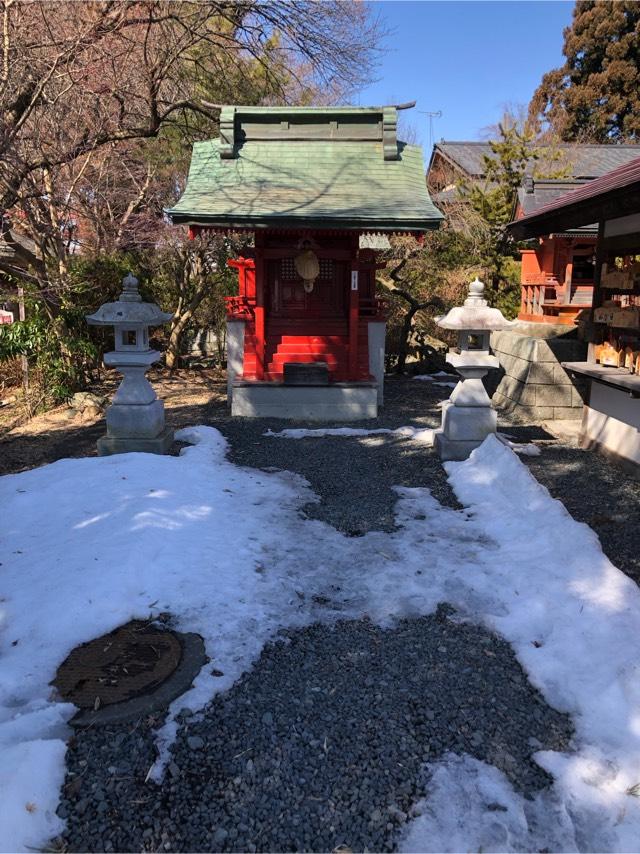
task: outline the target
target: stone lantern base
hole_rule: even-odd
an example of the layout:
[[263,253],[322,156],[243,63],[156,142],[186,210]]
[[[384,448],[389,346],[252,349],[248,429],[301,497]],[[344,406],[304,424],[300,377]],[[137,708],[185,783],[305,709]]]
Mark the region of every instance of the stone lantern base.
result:
[[467,459],[471,452],[481,445],[487,436],[497,431],[497,413],[492,407],[469,407],[450,404],[443,410],[442,429],[435,433],[434,442],[437,453],[443,461],[459,461]]
[[114,397],[113,402],[106,412],[107,434],[99,439],[97,445],[100,456],[137,451],[164,454],[168,451],[174,440],[174,431],[165,426],[164,403],[157,399],[155,392],[145,376],[145,371],[161,355],[154,350],[140,353],[123,355],[113,352],[105,354],[105,364],[116,367],[124,378]]
[[493,407],[484,387],[482,379],[489,369],[498,365],[497,360],[484,351],[477,352],[466,351],[462,353],[450,352],[446,360],[460,373],[461,379],[442,409],[442,427],[435,435],[434,443],[440,458],[445,461],[465,460],[475,448],[479,447],[489,434],[497,433],[497,412]]
[[133,452],[144,452],[160,454],[167,454],[174,441],[174,431],[167,427],[157,436],[152,438],[146,437],[114,437],[106,435],[97,440],[98,455],[105,456],[115,454]]

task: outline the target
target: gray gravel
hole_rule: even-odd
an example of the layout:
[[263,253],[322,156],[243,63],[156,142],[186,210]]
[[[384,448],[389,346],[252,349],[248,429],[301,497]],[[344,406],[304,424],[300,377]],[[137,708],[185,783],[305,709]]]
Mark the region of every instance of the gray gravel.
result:
[[391,850],[422,791],[419,785],[421,765],[447,752],[468,753],[503,770],[517,790],[529,795],[549,783],[546,773],[530,759],[536,749],[564,750],[572,734],[569,718],[549,708],[528,682],[508,644],[475,626],[457,623],[446,606],[433,616],[401,621],[393,629],[382,629],[365,620],[313,626],[284,634],[283,639],[265,648],[258,664],[227,693],[216,697],[203,715],[184,716],[165,781],[159,786],[143,782],[153,758],[152,731],[148,725],[91,730],[77,737],[68,754],[67,794],[59,812],[69,818],[63,842],[70,851],[212,851],[328,851],[343,843],[354,850]]
[[[143,781],[155,757],[153,742],[155,721],[78,733],[69,750],[67,789],[60,813],[70,821],[62,843],[72,851],[177,850],[331,850],[342,843],[356,850],[392,850],[416,800],[422,797],[420,766],[446,752],[468,753],[503,770],[517,789],[528,796],[550,782],[530,756],[536,749],[565,749],[572,733],[569,719],[548,707],[528,682],[507,644],[476,626],[457,624],[444,607],[434,616],[403,621],[386,631],[364,620],[314,626],[285,635],[282,641],[266,648],[256,666],[228,692],[216,698],[204,714],[183,719],[165,780],[159,787]],[[241,465],[292,470],[308,479],[321,502],[306,506],[306,513],[356,537],[370,530],[393,530],[394,485],[427,486],[442,504],[458,506],[434,452],[404,439],[379,437],[376,441],[340,438],[279,440],[262,436],[266,429],[279,430],[292,424],[276,420],[231,419],[219,398],[207,406],[172,415],[176,423],[212,423],[230,439],[230,459]],[[637,482],[597,456],[557,443],[544,445],[540,458],[521,458],[576,518],[586,521],[600,534],[604,549],[615,564],[640,581],[636,535],[640,504]],[[409,379],[389,379],[386,405],[379,418],[358,427],[436,426],[441,418],[437,404],[450,391]],[[538,428],[509,426],[508,431],[521,441],[551,438]]]
[[[273,419],[226,418],[215,423],[229,440],[231,447],[229,458],[237,464],[261,468],[279,468],[297,472],[309,481],[320,502],[307,505],[304,510],[309,517],[320,519],[349,535],[359,536],[371,530],[394,531],[394,506],[397,500],[393,486],[417,487],[427,485],[439,503],[455,508],[459,507],[441,464],[431,449],[405,438],[381,434],[370,439],[333,437],[290,440],[269,438],[262,435],[269,429],[276,432],[292,426],[291,422]],[[387,385],[385,405],[378,418],[348,425],[364,429],[395,428],[402,426],[437,427],[441,416],[437,404],[448,396],[450,390],[406,378],[393,378]],[[313,429],[346,425],[334,422],[296,422],[294,426]]]

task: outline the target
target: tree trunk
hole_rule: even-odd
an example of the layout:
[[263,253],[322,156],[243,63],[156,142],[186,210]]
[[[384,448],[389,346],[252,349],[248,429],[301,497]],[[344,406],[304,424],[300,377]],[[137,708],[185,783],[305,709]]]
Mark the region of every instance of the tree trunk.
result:
[[405,369],[408,352],[409,339],[411,334],[414,317],[418,310],[418,307],[412,307],[407,312],[403,320],[398,347],[398,360],[396,370],[396,374],[403,374]]
[[172,327],[170,334],[165,356],[165,364],[171,373],[177,366],[178,361],[181,355],[181,350],[182,336],[193,313],[187,312],[179,317]]

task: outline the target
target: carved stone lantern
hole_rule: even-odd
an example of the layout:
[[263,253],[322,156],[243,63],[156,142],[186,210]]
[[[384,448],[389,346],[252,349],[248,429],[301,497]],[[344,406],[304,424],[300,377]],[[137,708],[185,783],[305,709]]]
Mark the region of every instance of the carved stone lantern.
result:
[[144,451],[162,454],[167,452],[173,442],[173,431],[165,427],[164,404],[157,397],[145,374],[152,364],[160,359],[161,353],[149,348],[149,328],[170,321],[173,314],[162,312],[156,304],[143,302],[138,290],[138,281],[130,272],[123,280],[123,290],[117,302],[105,304],[86,318],[90,325],[113,326],[115,331],[115,349],[104,356],[105,365],[115,368],[123,375],[123,379],[106,414],[107,434],[98,440],[98,454],[105,455],[134,451]]
[[476,278],[469,286],[469,293],[464,305],[452,308],[447,314],[436,319],[436,323],[443,328],[457,331],[458,337],[458,347],[449,351],[446,361],[453,366],[462,378],[448,400],[443,405],[442,426],[435,436],[436,448],[442,460],[463,460],[491,434],[497,432],[497,414],[484,387],[482,379],[492,367],[500,367],[497,358],[490,355],[490,335],[492,331],[505,329],[512,325],[512,321],[507,321],[499,310],[488,306],[487,301],[483,298],[484,284]]

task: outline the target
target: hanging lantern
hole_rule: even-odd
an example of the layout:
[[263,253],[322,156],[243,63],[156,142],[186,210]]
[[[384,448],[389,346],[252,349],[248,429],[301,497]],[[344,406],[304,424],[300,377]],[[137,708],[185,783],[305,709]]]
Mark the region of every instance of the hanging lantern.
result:
[[317,256],[310,248],[301,252],[294,260],[295,269],[302,279],[305,292],[310,293],[313,291],[314,285],[320,271],[319,262]]

